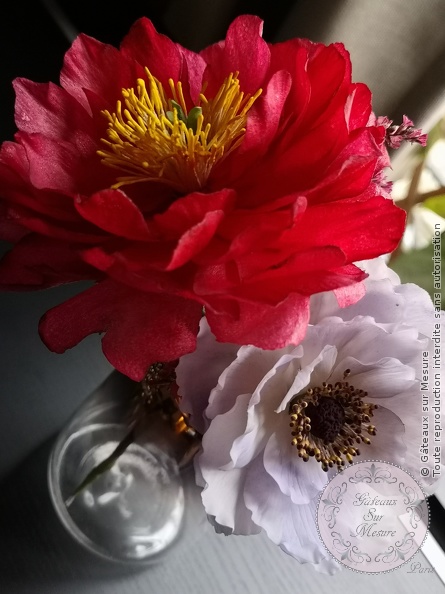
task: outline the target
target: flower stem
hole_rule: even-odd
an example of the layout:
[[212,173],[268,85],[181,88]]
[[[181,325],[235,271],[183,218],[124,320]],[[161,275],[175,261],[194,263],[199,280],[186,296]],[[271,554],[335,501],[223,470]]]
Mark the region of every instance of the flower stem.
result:
[[72,504],[76,496],[78,495],[97,478],[105,472],[111,469],[114,464],[117,460],[133,442],[135,437],[135,426],[133,426],[109,456],[92,469],[81,483],[77,486],[72,495],[65,500],[65,504],[68,508]]

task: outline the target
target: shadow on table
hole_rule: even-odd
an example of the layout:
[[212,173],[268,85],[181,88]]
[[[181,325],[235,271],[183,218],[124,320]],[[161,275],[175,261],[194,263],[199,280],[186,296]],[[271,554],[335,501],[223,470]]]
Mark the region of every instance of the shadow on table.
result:
[[[48,591],[51,587],[63,582],[71,582],[86,580],[113,580],[147,570],[150,566],[137,567],[111,563],[85,551],[65,530],[57,516],[50,499],[47,483],[47,463],[53,443],[52,439],[46,442],[0,483],[0,591],[11,594],[28,585],[31,592]],[[39,584],[45,585],[45,590],[39,590]]]

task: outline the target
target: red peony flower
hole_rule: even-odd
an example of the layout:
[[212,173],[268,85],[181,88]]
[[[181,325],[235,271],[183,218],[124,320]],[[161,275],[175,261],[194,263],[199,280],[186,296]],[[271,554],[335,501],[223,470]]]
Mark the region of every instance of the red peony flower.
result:
[[203,306],[213,334],[220,340],[272,349],[302,340],[307,326],[310,294],[335,289],[342,304],[357,300],[365,274],[351,263],[393,251],[404,231],[404,213],[383,195],[382,169],[389,164],[385,144],[386,129],[372,116],[370,91],[365,85],[352,83],[350,57],[341,44],[327,46],[300,39],[272,45],[262,40],[260,18],[242,15],[231,24],[226,39],[195,55],[156,32],[149,19],[137,20],[118,50],[81,34],[66,55],[59,86],[16,79],[16,142],[4,142],[0,156],[1,234],[16,245],[1,262],[0,272],[3,286],[14,290],[40,288],[82,279],[97,281],[91,288],[48,312],[41,321],[40,334],[49,348],[60,353],[91,333],[104,332],[103,349],[110,362],[120,371],[139,381],[153,361],[174,359],[194,349]]

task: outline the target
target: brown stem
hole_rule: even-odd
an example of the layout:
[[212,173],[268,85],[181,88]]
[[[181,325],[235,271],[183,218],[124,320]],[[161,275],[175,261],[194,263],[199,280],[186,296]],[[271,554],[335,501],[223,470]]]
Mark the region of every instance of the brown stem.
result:
[[76,488],[71,496],[66,499],[65,504],[68,508],[71,505],[77,495],[79,494],[97,478],[105,472],[111,469],[114,464],[118,459],[134,441],[135,433],[134,425],[109,456],[92,469],[81,483]]
[[445,186],[441,186],[441,187],[422,194],[419,194],[417,198],[417,202],[422,202],[429,198],[435,197],[438,196],[445,194]]

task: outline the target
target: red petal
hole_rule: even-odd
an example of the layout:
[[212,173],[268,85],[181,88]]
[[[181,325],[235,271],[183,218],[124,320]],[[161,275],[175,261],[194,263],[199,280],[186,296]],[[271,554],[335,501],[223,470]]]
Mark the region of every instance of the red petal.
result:
[[147,240],[150,238],[144,218],[141,212],[126,194],[119,190],[107,189],[96,193],[91,196],[85,197],[78,197],[75,202],[75,206],[77,210],[83,218],[92,223],[101,229],[117,236],[135,240]]
[[248,167],[254,165],[258,158],[268,151],[276,135],[280,124],[284,106],[292,83],[289,73],[280,70],[272,76],[265,91],[256,101],[249,111],[246,128],[246,133],[240,148],[226,159],[222,167],[216,167],[212,173],[209,183],[212,187],[220,187],[227,183],[227,179],[234,180],[243,175]]
[[190,229],[181,237],[175,249],[169,264],[168,263],[167,270],[173,270],[182,266],[203,250],[208,244],[214,235],[220,223],[224,217],[224,211],[215,211],[206,214],[204,218],[201,222]]
[[[243,201],[243,206],[255,206],[264,201],[263,196],[274,197],[295,192],[306,193],[320,185],[320,180],[324,180],[326,175],[331,175],[336,188],[337,198],[343,197],[341,184],[335,184],[335,176],[356,147],[352,146],[355,138],[349,138],[347,124],[345,118],[345,95],[343,102],[337,101],[331,106],[325,107],[325,112],[319,114],[319,121],[315,127],[311,127],[314,122],[299,119],[290,122],[266,155],[263,160],[239,177],[236,183],[237,190]],[[375,168],[375,161],[381,153],[376,144],[371,132],[362,133],[369,139],[368,144],[372,152],[366,156],[366,165],[372,162],[370,166]],[[369,184],[372,174],[370,169],[365,183]],[[364,183],[364,178],[359,179],[361,191]],[[343,150],[342,159],[337,157]],[[257,187],[262,188],[259,194]]]
[[16,93],[15,120],[18,127],[21,131],[29,133],[38,133],[58,140],[62,139],[75,145],[83,152],[87,154],[95,153],[97,149],[97,140],[93,139],[94,133],[93,121],[91,117],[79,103],[65,90],[51,83],[41,84],[24,79],[16,79],[13,84]]
[[19,241],[29,233],[28,229],[24,228],[23,226],[18,223],[14,221],[9,219],[7,206],[4,203],[0,202],[0,239],[11,243],[15,243]]
[[[206,310],[206,316],[212,331],[219,342],[230,342],[236,344],[252,344],[264,349],[274,349],[281,348],[289,344],[298,344],[304,338],[309,320],[309,298],[298,295],[290,295],[281,303],[276,306],[257,304],[236,303],[238,310],[238,315],[236,319],[227,314],[220,311],[213,311],[210,305]],[[227,305],[223,308],[227,311]]]
[[175,200],[168,209],[161,214],[153,216],[153,220],[163,239],[176,240],[197,224],[201,223],[208,213],[220,211],[227,212],[231,209],[235,201],[236,196],[234,191],[229,189],[224,189],[213,193],[207,194],[196,192]]
[[212,264],[219,260],[224,261],[231,259],[239,262],[241,258],[250,257],[257,260],[257,265],[261,267],[263,255],[269,250],[276,263],[285,259],[290,252],[282,250],[282,245],[278,245],[278,241],[281,236],[292,229],[305,212],[306,206],[306,199],[300,196],[290,195],[272,201],[254,210],[237,209],[228,214],[218,230],[218,237],[227,241],[227,246],[217,259],[214,253],[213,263],[205,252],[198,261],[203,264]]
[[13,290],[34,289],[39,289],[74,281],[97,278],[97,272],[80,259],[78,253],[67,245],[52,239],[30,234],[25,237],[6,254],[0,262],[0,283],[3,289]]
[[[188,87],[190,90],[190,101],[192,105],[199,105],[199,96],[202,90],[203,84],[203,75],[206,65],[204,60],[200,55],[178,45],[177,46],[183,57],[183,62],[182,71],[180,76],[180,80],[189,82],[183,89],[183,92],[187,93]],[[187,102],[187,95],[185,95],[186,100]]]
[[[306,211],[302,220],[299,234],[296,225],[293,243],[295,250],[307,249],[311,246],[337,245],[345,252],[348,262],[354,262],[366,259],[370,259],[380,255],[392,252],[397,246],[403,234],[405,226],[406,213],[391,201],[382,197],[375,197],[365,201],[353,201],[333,202],[312,207]],[[333,222],[327,225],[326,221]]]
[[23,206],[42,215],[47,215],[53,218],[68,221],[75,222],[81,220],[73,207],[73,201],[71,197],[59,193],[40,191],[28,184],[29,166],[26,152],[23,146],[13,142],[4,142],[1,148],[0,157],[0,181],[2,189],[3,198],[11,203]]
[[168,362],[194,350],[202,311],[201,307],[198,303],[178,297],[140,292],[107,280],[83,292],[71,299],[47,312],[40,322],[40,332],[42,339],[51,351],[61,353],[75,345],[88,335],[94,333],[105,332],[102,342],[104,354],[115,368],[136,381],[142,380],[151,364],[159,361]]
[[162,250],[160,255],[154,250],[152,245],[148,243],[136,244],[115,253],[108,253],[100,248],[93,248],[82,252],[82,257],[85,261],[99,270],[106,272],[107,276],[136,289],[146,292],[165,293],[174,294],[193,299],[197,297],[188,287],[193,277],[194,270],[190,271],[186,266],[172,272],[165,272],[165,268],[169,261],[169,257],[166,257]]
[[366,288],[364,282],[358,282],[350,286],[346,286],[333,290],[336,297],[339,307],[347,307],[355,303],[365,296],[366,292]]
[[65,193],[72,194],[79,191],[78,179],[76,174],[80,173],[78,159],[78,155],[72,145],[60,139],[56,140],[47,138],[40,134],[35,133],[30,135],[26,134],[21,137],[21,143],[25,148],[29,164],[29,178],[32,185],[39,189],[49,189]]
[[109,169],[101,165],[100,160],[94,152],[89,155],[81,154],[75,146],[61,138],[57,139],[46,137],[38,133],[28,134],[24,133],[19,136],[20,143],[25,147],[29,168],[29,182],[38,189],[46,189],[67,194],[89,194],[109,185],[108,183],[110,175]]
[[9,184],[3,169],[0,164],[0,182],[2,185],[3,197],[12,205],[17,205],[14,209],[19,210],[22,205],[28,213],[35,211],[37,216],[42,215],[47,216],[60,221],[62,225],[66,222],[76,223],[82,220],[73,208],[73,197],[54,192],[48,191],[40,191],[31,187],[27,188],[20,179],[16,179],[16,187],[8,187]]
[[27,229],[43,235],[64,241],[78,242],[83,243],[102,243],[106,237],[98,230],[95,234],[95,229],[85,221],[80,220],[81,224],[75,223],[73,224],[68,221],[63,221],[40,215],[32,210],[18,205],[11,205],[6,208],[5,218],[11,221],[15,221]]
[[136,60],[141,65],[148,68],[154,76],[160,80],[166,90],[169,88],[168,80],[171,78],[175,83],[179,80],[182,64],[182,57],[177,45],[166,36],[157,32],[152,22],[146,18],[141,18],[134,23],[130,30],[121,43],[121,48],[122,54],[132,60]]
[[[100,270],[105,271],[111,276],[119,269],[130,271],[140,276],[145,273],[149,276],[154,272],[165,271],[167,266],[170,261],[174,247],[171,243],[135,242],[113,245],[114,241],[111,245],[104,243],[104,248],[98,247],[88,248],[82,251],[82,258],[86,261]],[[121,281],[125,284],[132,284],[122,277]],[[114,276],[119,280],[120,276]],[[147,290],[144,284],[143,290]]]
[[206,91],[206,97],[213,97],[221,85],[223,81],[230,73],[239,72],[240,88],[246,93],[254,93],[264,84],[264,80],[269,68],[270,60],[270,51],[268,45],[261,37],[263,21],[259,17],[248,15],[243,15],[235,19],[229,27],[225,42],[212,45],[201,52],[201,56],[205,59],[208,65],[204,75],[204,80],[209,82]]
[[[345,264],[345,254],[336,246],[323,246],[309,251],[293,254],[286,259],[282,258],[281,262],[274,262],[273,266],[268,267],[257,265],[252,257],[241,258],[238,265],[241,277],[246,284],[245,288],[253,297],[262,288],[261,295],[279,295],[278,300],[275,296],[272,300],[275,303],[283,299],[286,294],[297,292],[303,294],[308,294],[304,289],[304,283],[299,282],[299,277],[306,274],[313,275],[315,285],[325,272]],[[260,251],[257,260],[267,263],[267,252],[264,257]],[[241,294],[245,294],[243,289]]]
[[367,125],[371,112],[371,104],[372,96],[371,92],[367,86],[361,83],[351,85],[351,92],[345,107],[345,116],[349,126],[349,130],[353,130]]
[[60,77],[61,85],[90,112],[89,102],[85,90],[90,91],[103,99],[102,109],[115,110],[117,100],[122,98],[122,88],[133,87],[137,79],[143,72],[141,68],[134,60],[128,59],[124,56],[114,47],[100,42],[82,33],[75,40],[65,56],[64,63]]
[[197,104],[202,85],[202,75],[205,67],[205,63],[201,56],[190,51],[173,42],[167,37],[157,32],[152,22],[145,17],[136,21],[121,44],[122,53],[130,59],[138,61],[143,67],[147,67],[150,71],[163,85],[165,89],[169,89],[168,81],[170,78],[175,82],[183,81],[183,92],[189,108]]
[[299,119],[303,117],[311,96],[311,89],[307,71],[311,42],[297,38],[280,43],[270,45],[271,57],[271,71],[285,70],[291,74],[292,80],[292,86],[289,97],[289,103],[295,117]]
[[334,44],[327,47],[319,46],[316,56],[308,62],[307,69],[311,87],[310,100],[304,116],[305,122],[312,127],[316,127],[329,116],[331,112],[339,107],[343,110],[351,82],[351,65],[349,56],[341,44]]
[[324,203],[350,197],[358,196],[368,188],[375,170],[377,162],[381,155],[381,151],[374,139],[371,128],[361,128],[352,133],[348,144],[338,155],[325,173],[322,181],[306,192],[310,204]]
[[252,108],[249,112],[245,136],[237,156],[258,147],[261,150],[256,154],[263,154],[268,148],[278,129],[282,115],[284,105],[288,96],[292,81],[290,74],[284,71],[279,71],[272,76],[264,92],[257,100]]
[[[295,254],[283,261],[283,253],[279,261],[275,252],[259,251],[254,255],[239,258],[235,264],[215,265],[202,269],[197,273],[194,288],[197,294],[209,299],[209,295],[227,292],[239,299],[251,302],[257,301],[274,305],[281,302],[291,293],[305,295],[333,289],[360,280],[367,276],[353,266],[354,271],[346,270],[342,267],[345,263],[345,254],[337,247],[330,246],[317,248],[310,251]],[[351,278],[351,273],[357,271],[359,279],[355,273]]]
[[[358,268],[352,265],[347,265],[342,267],[312,272],[307,272],[299,274],[292,285],[293,290],[303,295],[310,297],[310,295],[326,291],[335,290],[341,287],[348,287],[351,285],[355,285],[360,281],[366,278],[366,274]],[[287,287],[284,284],[284,289]],[[354,295],[356,290],[354,288]]]

